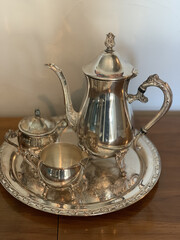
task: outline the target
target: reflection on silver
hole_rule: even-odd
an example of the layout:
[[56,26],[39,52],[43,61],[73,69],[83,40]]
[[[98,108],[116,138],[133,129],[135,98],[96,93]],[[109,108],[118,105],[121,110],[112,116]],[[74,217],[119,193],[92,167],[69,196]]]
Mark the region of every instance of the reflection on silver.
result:
[[[24,118],[19,122],[17,131],[11,130],[8,131],[5,135],[5,141],[14,146],[21,152],[31,150],[35,150],[33,151],[39,150],[44,147],[50,144],[55,142],[58,138],[61,132],[67,125],[66,121],[60,117],[57,122],[53,119],[46,119],[41,117],[39,108],[35,110],[35,115],[33,116]],[[18,144],[17,144],[13,141],[17,138],[18,140]]]
[[[155,147],[145,136],[141,136],[138,142],[139,150],[134,150],[131,146],[125,156],[124,163],[120,166],[125,166],[125,176],[117,164],[117,159],[113,158],[106,159],[96,158],[91,159],[85,169],[80,181],[71,189],[64,188],[60,189],[52,188],[46,188],[46,186],[35,173],[33,168],[25,161],[21,155],[17,154],[16,149],[12,146],[6,143],[3,144],[0,149],[0,181],[1,183],[9,193],[22,202],[34,208],[47,212],[55,214],[77,216],[88,216],[104,214],[122,209],[136,202],[144,197],[153,187],[156,183],[160,175],[161,167],[160,157]],[[71,136],[69,135],[69,140],[71,140]]]
[[78,147],[75,145],[67,143],[53,143],[44,148],[41,152],[39,157],[40,159],[37,169],[40,175],[40,178],[50,187],[55,187],[59,188],[64,187],[68,187],[74,184],[74,183],[81,175],[81,173],[86,165],[88,160],[88,156]]
[[54,64],[46,64],[49,68],[55,72],[61,83],[64,93],[66,111],[66,115],[68,120],[68,124],[78,133],[81,144],[93,155],[103,158],[108,158],[116,155],[118,151],[123,151],[131,145],[136,138],[134,135],[134,130],[132,117],[129,113],[129,104],[135,100],[139,100],[143,102],[147,102],[147,99],[144,95],[147,87],[152,86],[158,87],[164,92],[164,102],[160,112],[136,135],[138,136],[145,133],[167,112],[171,105],[172,101],[172,93],[170,88],[167,83],[163,82],[156,74],[151,76],[139,86],[137,95],[132,95],[128,94],[128,85],[130,80],[137,75],[137,71],[129,64],[124,62],[119,55],[113,48],[115,44],[114,39],[115,36],[111,33],[108,33],[105,43],[107,49],[89,64],[83,67],[83,71],[86,77],[88,85],[88,88],[86,96],[80,112],[75,111],[72,104],[68,85],[61,69]]
[[[144,135],[170,108],[172,101],[172,93],[168,84],[162,81],[157,74],[149,76],[140,86],[136,95],[128,94],[129,81],[137,75],[137,71],[129,64],[124,62],[119,55],[113,48],[115,44],[113,33],[108,33],[105,43],[106,50],[89,64],[83,67],[88,84],[88,90],[80,112],[76,112],[73,107],[67,82],[60,68],[53,64],[45,64],[55,72],[61,82],[64,94],[68,127],[65,120],[56,122],[42,119],[39,110],[35,112],[35,116],[21,121],[16,132],[11,130],[5,135],[5,139],[10,145],[4,143],[0,149],[0,180],[3,186],[16,198],[32,207],[55,214],[85,216],[103,214],[121,209],[141,199],[153,188],[159,177],[161,169],[159,156],[155,147]],[[146,89],[151,86],[159,87],[164,92],[164,102],[158,114],[138,132],[134,130],[133,120],[130,105],[133,101],[138,100],[146,103],[148,99],[144,95]],[[76,147],[71,142],[73,135],[69,135],[68,143],[62,143],[64,128],[72,133],[72,128],[77,138]],[[61,143],[54,143],[59,139]]]

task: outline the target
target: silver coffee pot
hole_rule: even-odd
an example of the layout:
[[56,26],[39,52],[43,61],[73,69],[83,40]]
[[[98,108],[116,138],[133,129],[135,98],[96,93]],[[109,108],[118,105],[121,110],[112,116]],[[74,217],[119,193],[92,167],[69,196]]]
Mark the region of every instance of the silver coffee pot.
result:
[[[123,61],[119,55],[113,48],[115,44],[114,40],[115,36],[111,33],[108,33],[105,42],[106,49],[93,61],[82,68],[87,80],[88,86],[86,97],[79,112],[75,111],[72,104],[68,85],[61,69],[54,64],[47,64],[57,75],[61,82],[64,93],[67,120],[69,124],[77,133],[81,144],[92,154],[104,158],[114,156],[130,146],[141,134],[146,134],[149,129],[167,112],[171,105],[172,101],[172,93],[168,84],[161,80],[157,74],[149,76],[139,87],[136,95],[129,94],[128,89],[129,81],[137,75],[136,69],[131,65]],[[135,134],[132,117],[132,113],[130,105],[133,101],[138,100],[142,102],[146,102],[149,100],[144,95],[147,88],[153,86],[160,88],[164,94],[164,102],[160,110],[152,120],[143,127],[139,132]]]

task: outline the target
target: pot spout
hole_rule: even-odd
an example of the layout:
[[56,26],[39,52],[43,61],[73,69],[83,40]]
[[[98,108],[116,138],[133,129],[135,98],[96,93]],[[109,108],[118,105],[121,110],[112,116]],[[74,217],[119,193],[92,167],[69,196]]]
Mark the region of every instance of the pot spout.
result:
[[69,88],[66,80],[61,69],[59,67],[52,63],[48,63],[50,64],[45,64],[45,66],[47,66],[52,70],[55,72],[59,79],[61,83],[63,89],[64,97],[65,107],[66,111],[66,115],[69,125],[74,129],[76,129],[79,118],[79,113],[74,110],[71,99]]

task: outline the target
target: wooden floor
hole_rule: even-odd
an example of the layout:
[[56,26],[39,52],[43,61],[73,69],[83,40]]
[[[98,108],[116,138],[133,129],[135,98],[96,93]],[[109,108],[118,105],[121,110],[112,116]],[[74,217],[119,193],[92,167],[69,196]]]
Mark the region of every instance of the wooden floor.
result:
[[[180,240],[180,112],[170,112],[158,123],[151,129],[147,135],[157,148],[160,154],[162,161],[162,173],[159,181],[152,191],[146,197],[135,204],[125,209],[110,214],[93,217],[75,217],[57,216],[49,214],[36,210],[25,205],[14,198],[0,185],[0,240],[27,240],[31,239],[46,240],[97,240],[111,240],[140,239],[144,240],[148,239],[159,240]],[[10,128],[16,129],[19,119],[11,118],[2,118],[0,121],[0,141],[3,142],[3,137],[6,131]],[[149,112],[137,112],[135,115],[136,128],[140,128],[145,123],[151,119],[153,113]]]

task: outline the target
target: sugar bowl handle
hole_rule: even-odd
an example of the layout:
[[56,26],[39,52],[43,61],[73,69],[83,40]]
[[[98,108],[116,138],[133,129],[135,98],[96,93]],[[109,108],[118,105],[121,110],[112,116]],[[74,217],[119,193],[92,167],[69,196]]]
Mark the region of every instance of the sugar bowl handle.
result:
[[37,158],[39,157],[33,152],[27,149],[25,150],[24,148],[24,150],[17,144],[13,141],[10,139],[17,139],[18,135],[18,130],[16,131],[9,129],[6,133],[4,138],[7,143],[15,147],[19,153],[23,156],[25,160],[31,167],[35,169],[37,168],[36,164],[32,161],[32,157]]
[[16,131],[9,129],[8,132],[6,132],[4,139],[6,142],[15,147],[18,149],[19,149],[19,146],[17,144],[10,140],[10,139],[15,138],[17,138],[18,134],[18,130]]
[[160,88],[163,91],[164,95],[164,101],[162,106],[160,110],[151,121],[146,124],[140,131],[136,136],[138,136],[142,134],[146,134],[149,129],[166,114],[170,107],[172,103],[172,93],[171,89],[167,83],[161,80],[157,74],[156,74],[149,76],[147,80],[145,81],[139,86],[137,94],[135,95],[128,94],[128,99],[129,103],[131,103],[136,100],[138,100],[145,103],[148,102],[148,98],[143,94],[145,93],[147,88],[152,86]]

